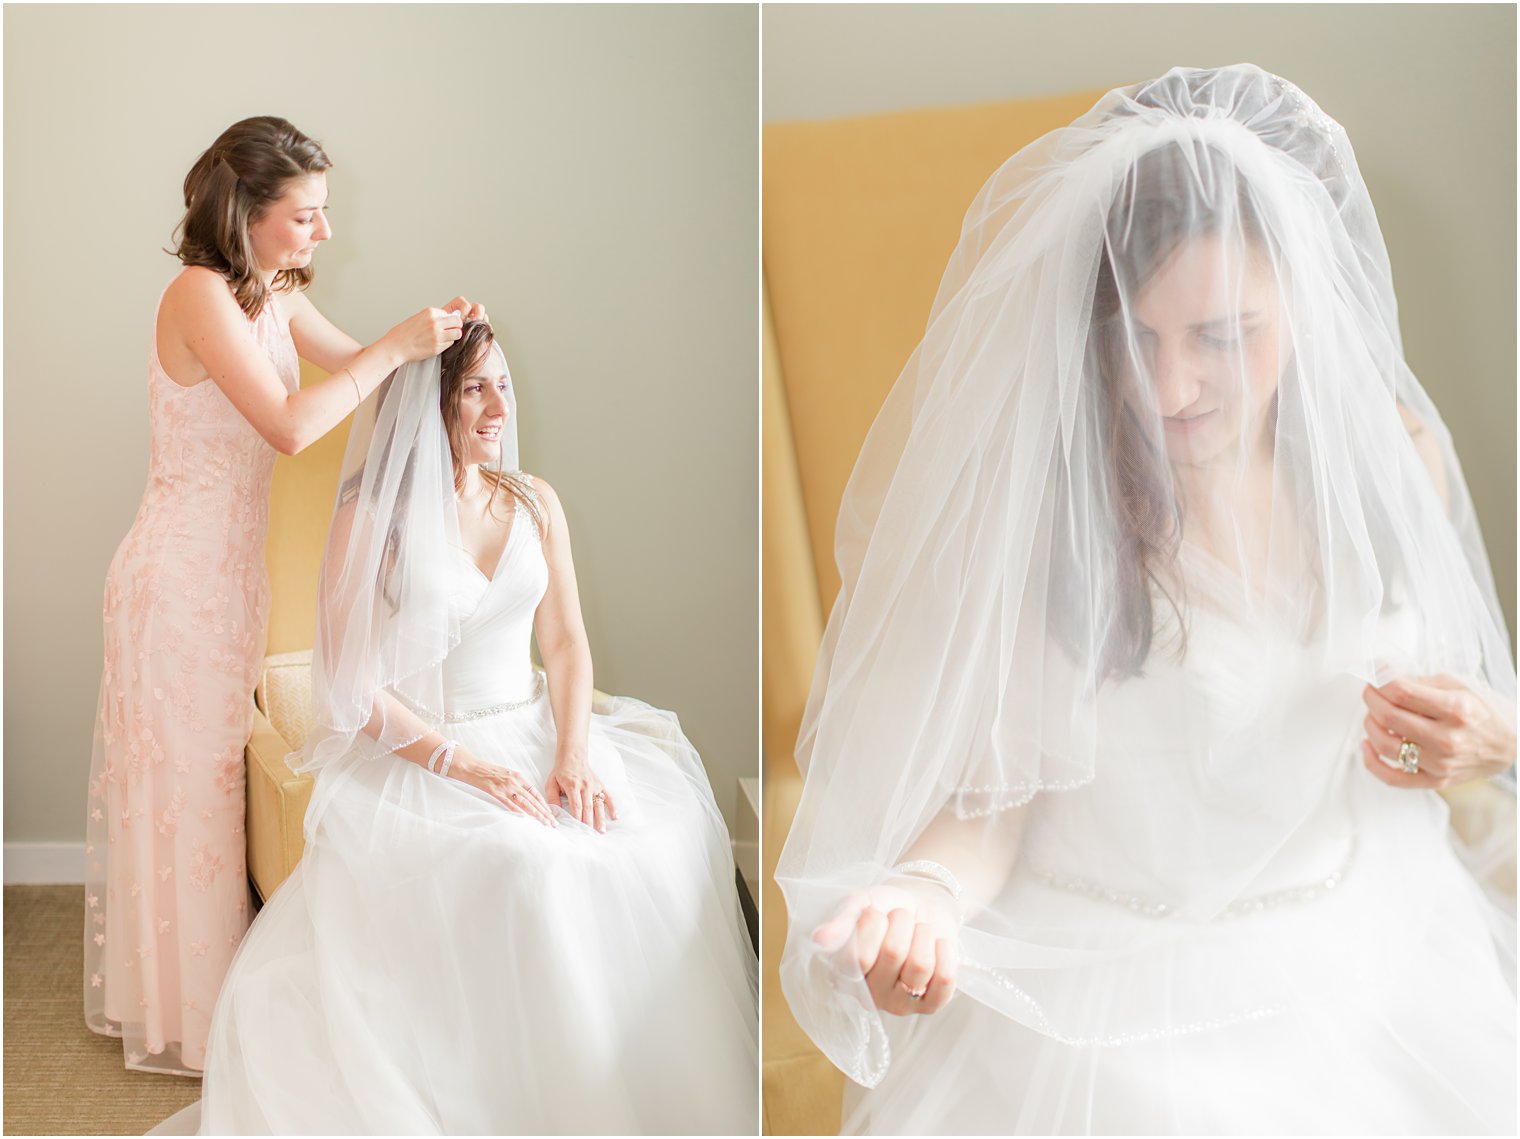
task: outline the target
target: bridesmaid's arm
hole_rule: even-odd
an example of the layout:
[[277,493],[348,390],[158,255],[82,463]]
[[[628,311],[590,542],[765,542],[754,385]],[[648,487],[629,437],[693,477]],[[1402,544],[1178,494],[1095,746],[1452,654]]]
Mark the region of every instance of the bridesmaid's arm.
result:
[[[300,357],[331,373],[336,373],[346,367],[351,367],[357,357],[365,351],[365,347],[333,324],[318,310],[307,294],[300,290],[280,295],[282,302],[290,312],[290,331]],[[483,305],[472,303],[460,295],[444,306],[445,311],[458,311],[467,320],[489,320]]]
[[592,662],[580,607],[566,520],[557,495],[547,483],[534,477],[533,483],[544,501],[548,521],[543,550],[550,574],[547,588],[535,614],[534,633],[548,678],[552,712],[556,731],[556,768],[585,772],[587,765],[587,743],[592,695]]
[[330,322],[317,308],[304,292],[297,290],[281,295],[281,301],[290,312],[290,331],[300,357],[334,375],[352,364],[355,358],[364,350],[364,346]]
[[437,354],[460,336],[460,315],[429,308],[395,327],[373,345],[361,349],[326,380],[293,393],[287,391],[270,360],[255,339],[242,312],[220,274],[202,267],[189,267],[167,289],[159,316],[161,356],[165,336],[177,338],[260,436],[282,454],[295,455],[338,425],[393,371],[403,363]]

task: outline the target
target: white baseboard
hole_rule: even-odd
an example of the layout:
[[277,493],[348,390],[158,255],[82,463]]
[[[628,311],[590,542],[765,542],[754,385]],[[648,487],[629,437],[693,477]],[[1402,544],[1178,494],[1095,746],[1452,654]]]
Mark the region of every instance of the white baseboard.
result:
[[3,883],[7,885],[83,884],[85,872],[84,843],[4,843],[3,854]]

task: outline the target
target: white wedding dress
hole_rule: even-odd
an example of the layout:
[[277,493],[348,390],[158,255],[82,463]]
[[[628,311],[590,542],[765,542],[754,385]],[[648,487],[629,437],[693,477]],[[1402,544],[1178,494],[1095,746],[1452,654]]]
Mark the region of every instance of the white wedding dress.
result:
[[[557,830],[510,812],[481,792],[390,754],[334,780],[328,769],[318,776],[304,857],[254,923],[231,968],[214,1016],[199,1124],[203,1133],[610,1134],[755,1133],[757,1119],[754,960],[738,909],[728,837],[699,759],[672,715],[631,699],[612,698],[592,714],[588,760],[616,802],[619,818],[602,836],[557,809]],[[541,788],[553,765],[555,732],[547,694],[529,662],[530,623],[548,578],[534,521],[520,507],[496,572],[489,580],[461,550],[448,553],[430,569],[464,614],[461,640],[444,662],[447,732],[477,755],[522,772]]]
[[[1446,805],[1436,793],[1388,787],[1362,768],[1362,681],[1317,667],[1315,651],[1272,626],[1197,604],[1192,610],[1184,662],[1149,661],[1144,676],[1116,685],[1099,701],[1098,762],[1105,777],[1032,803],[1013,873],[992,909],[961,936],[968,959],[990,959],[997,939],[1088,950],[1090,963],[1048,972],[1023,989],[1019,970],[962,968],[957,998],[932,1017],[885,1018],[892,1064],[873,1090],[847,1085],[843,1134],[1514,1134],[1516,1043],[1512,916],[1495,905],[1454,848]],[[1199,921],[1169,900],[1195,897],[1220,875],[1253,883],[1225,908]],[[1265,706],[1292,709],[1278,752],[1264,755],[1250,728]],[[1397,610],[1383,619],[1378,639],[1393,662],[1414,642],[1414,615]],[[1183,547],[1196,598],[1226,579],[1205,554]],[[1264,848],[1253,836],[1278,830],[1289,815],[1300,820],[1282,844]],[[1188,751],[1187,731],[1205,732],[1214,743]]]

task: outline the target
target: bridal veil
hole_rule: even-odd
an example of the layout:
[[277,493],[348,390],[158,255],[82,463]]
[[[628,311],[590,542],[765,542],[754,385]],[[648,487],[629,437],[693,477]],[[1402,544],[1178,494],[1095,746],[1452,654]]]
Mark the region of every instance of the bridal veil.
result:
[[[1268,1016],[1355,980],[1371,993],[1402,983],[1401,946],[1419,944],[1433,916],[1434,869],[1417,858],[1397,868],[1404,904],[1353,890],[1398,859],[1407,836],[1444,822],[1437,797],[1385,788],[1360,768],[1361,688],[1400,675],[1453,677],[1513,720],[1514,664],[1478,526],[1448,431],[1403,357],[1389,257],[1345,131],[1293,85],[1252,66],[1182,70],[1107,94],[1087,115],[1023,148],[991,176],[971,205],[920,342],[872,427],[843,498],[835,544],[842,585],[827,626],[797,749],[806,787],[776,874],[791,913],[782,984],[803,1028],[853,1081],[875,1086],[891,1064],[890,1035],[855,964],[809,937],[846,897],[882,882],[932,823],[1010,866],[1006,884],[959,931],[961,994],[1055,1042],[1102,1048],[1183,1037]],[[1312,900],[1339,890],[1393,924],[1316,926]],[[1252,926],[1262,912],[1301,916]]]

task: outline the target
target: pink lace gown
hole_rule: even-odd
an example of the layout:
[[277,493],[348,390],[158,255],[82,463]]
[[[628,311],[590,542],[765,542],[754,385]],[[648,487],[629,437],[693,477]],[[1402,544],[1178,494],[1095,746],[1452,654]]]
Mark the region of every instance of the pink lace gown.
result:
[[[104,595],[104,663],[88,796],[84,993],[86,1022],[95,1032],[122,1037],[127,1068],[199,1076],[213,1008],[226,971],[251,919],[245,864],[245,745],[251,730],[251,698],[264,652],[269,591],[263,556],[270,485],[276,454],[210,380],[185,388],[170,380],[159,362],[154,335],[149,357],[151,456],[148,484],[136,519],[109,566]],[[249,326],[290,391],[298,386],[298,359],[283,309],[273,300]]]

